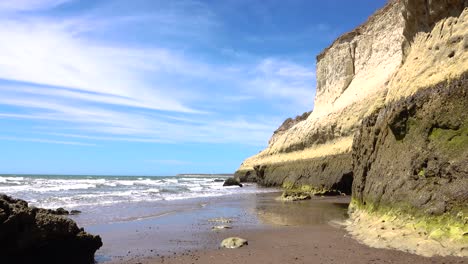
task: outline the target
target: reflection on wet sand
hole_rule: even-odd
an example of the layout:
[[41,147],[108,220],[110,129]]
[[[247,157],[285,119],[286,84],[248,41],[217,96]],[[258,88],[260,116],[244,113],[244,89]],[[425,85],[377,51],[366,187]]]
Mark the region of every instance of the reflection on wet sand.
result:
[[350,201],[349,197],[338,196],[334,197],[314,197],[310,200],[291,202],[284,202],[273,199],[266,199],[263,197],[258,197],[257,203],[255,208],[257,217],[262,224],[285,226],[301,226],[326,224],[331,222],[347,220],[347,209]]

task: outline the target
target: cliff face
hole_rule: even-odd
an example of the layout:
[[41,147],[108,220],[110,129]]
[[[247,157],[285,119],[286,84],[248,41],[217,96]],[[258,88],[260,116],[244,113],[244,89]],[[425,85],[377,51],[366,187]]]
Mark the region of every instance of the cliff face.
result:
[[[341,182],[350,182],[352,171],[351,149],[354,133],[363,118],[384,102],[384,96],[387,90],[387,83],[392,75],[398,68],[403,58],[402,44],[404,40],[404,21],[401,11],[401,3],[392,2],[369,18],[367,22],[336,40],[331,46],[317,56],[317,94],[315,100],[315,109],[305,121],[299,122],[279,135],[275,135],[266,149],[258,154],[244,161],[236,175],[245,180],[256,180],[266,185],[309,185],[318,189],[333,189]],[[349,192],[351,188],[349,184],[339,191]]]
[[384,106],[365,118],[354,138],[353,147],[353,202],[351,206],[351,216],[354,220],[348,228],[357,238],[369,244],[380,247],[393,247],[428,256],[435,254],[468,256],[468,143],[468,1],[404,1],[403,12],[406,23],[405,30],[404,61],[389,83]]
[[[367,22],[336,40],[332,45],[317,56],[317,91],[314,110],[306,120],[298,122],[281,134],[277,134],[266,149],[245,161],[235,175],[242,180],[256,181],[261,184],[318,191],[335,190],[347,193],[353,192],[352,217],[356,238],[362,230],[357,222],[365,223],[373,215],[378,223],[383,223],[379,217],[386,216],[386,223],[397,223],[393,217],[403,219],[408,223],[414,222],[416,232],[429,241],[418,249],[405,248],[420,254],[441,254],[468,255],[466,247],[439,246],[446,241],[468,243],[468,119],[467,113],[468,105],[468,0],[404,0],[392,1],[369,18]],[[387,246],[397,247],[402,242],[386,236]],[[373,236],[383,237],[380,226]]]

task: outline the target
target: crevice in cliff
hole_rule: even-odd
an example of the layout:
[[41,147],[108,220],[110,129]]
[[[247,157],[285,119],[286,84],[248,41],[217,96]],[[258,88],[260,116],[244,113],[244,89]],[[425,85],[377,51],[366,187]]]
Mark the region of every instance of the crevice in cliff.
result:
[[[348,44],[348,48],[349,56],[351,61],[348,66],[349,66],[349,74],[346,79],[341,90],[341,94],[348,88],[353,80],[354,79],[356,66],[355,65],[355,56],[356,46],[356,42],[353,42],[353,40],[349,40],[351,41]],[[333,101],[334,104],[335,102],[339,97],[336,97]],[[356,34],[359,35],[359,33]]]
[[[356,67],[355,65],[356,63],[356,54],[357,42],[352,42],[350,45],[350,53],[352,61],[352,74],[353,76],[357,73],[355,71]],[[346,85],[349,86],[349,85],[350,84]]]
[[346,173],[341,177],[340,181],[334,184],[331,189],[334,190],[338,191],[347,195],[351,195],[352,191],[352,186],[354,177],[353,176],[353,171]]

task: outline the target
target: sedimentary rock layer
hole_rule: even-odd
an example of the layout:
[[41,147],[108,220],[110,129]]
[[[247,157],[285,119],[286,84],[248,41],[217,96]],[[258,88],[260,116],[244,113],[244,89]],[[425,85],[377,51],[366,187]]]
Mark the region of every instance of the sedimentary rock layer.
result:
[[86,264],[94,262],[94,252],[102,246],[101,238],[87,233],[72,220],[44,209],[29,207],[27,202],[22,200],[12,198],[5,195],[0,195],[0,258],[2,263],[67,263]]

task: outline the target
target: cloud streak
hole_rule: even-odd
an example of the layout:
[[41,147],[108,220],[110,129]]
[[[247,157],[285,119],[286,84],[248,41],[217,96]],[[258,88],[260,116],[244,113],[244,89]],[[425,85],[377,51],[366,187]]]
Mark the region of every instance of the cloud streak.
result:
[[[270,113],[251,115],[233,109],[245,107],[245,102],[297,105],[311,107],[314,75],[310,68],[284,59],[272,57],[253,57],[244,62],[220,63],[209,58],[177,47],[169,47],[155,43],[148,45],[135,45],[135,43],[106,41],[95,36],[114,29],[116,24],[134,25],[140,23],[159,21],[159,33],[166,34],[167,25],[176,27],[168,31],[179,32],[187,25],[185,16],[196,17],[193,23],[204,26],[191,28],[194,34],[210,37],[210,29],[217,29],[223,25],[207,7],[190,1],[183,2],[197,12],[190,14],[183,10],[187,6],[171,5],[150,17],[146,14],[141,15],[115,16],[105,19],[99,19],[99,9],[92,14],[82,14],[69,17],[53,18],[38,14],[25,16],[22,11],[39,11],[68,2],[48,0],[26,7],[34,1],[20,1],[15,5],[0,4],[0,10],[11,13],[0,21],[0,107],[0,119],[32,121],[44,125],[35,127],[32,133],[54,137],[50,139],[31,137],[23,138],[5,135],[0,140],[19,140],[58,144],[82,144],[68,139],[79,139],[85,147],[99,141],[120,141],[154,143],[177,143],[192,142],[215,143],[237,143],[257,145],[264,145],[281,120],[278,115]],[[215,103],[214,94],[220,94],[215,109],[208,107]],[[90,17],[97,19],[92,21],[98,26],[94,29],[89,22]]]
[[34,138],[17,137],[11,136],[1,136],[0,134],[0,140],[15,141],[35,142],[38,143],[58,144],[65,145],[87,146],[95,146],[95,144],[79,142],[69,141],[52,140],[48,139]]
[[1,1],[0,4],[0,11],[33,11],[49,9],[71,1],[72,0],[16,0],[12,1]]

